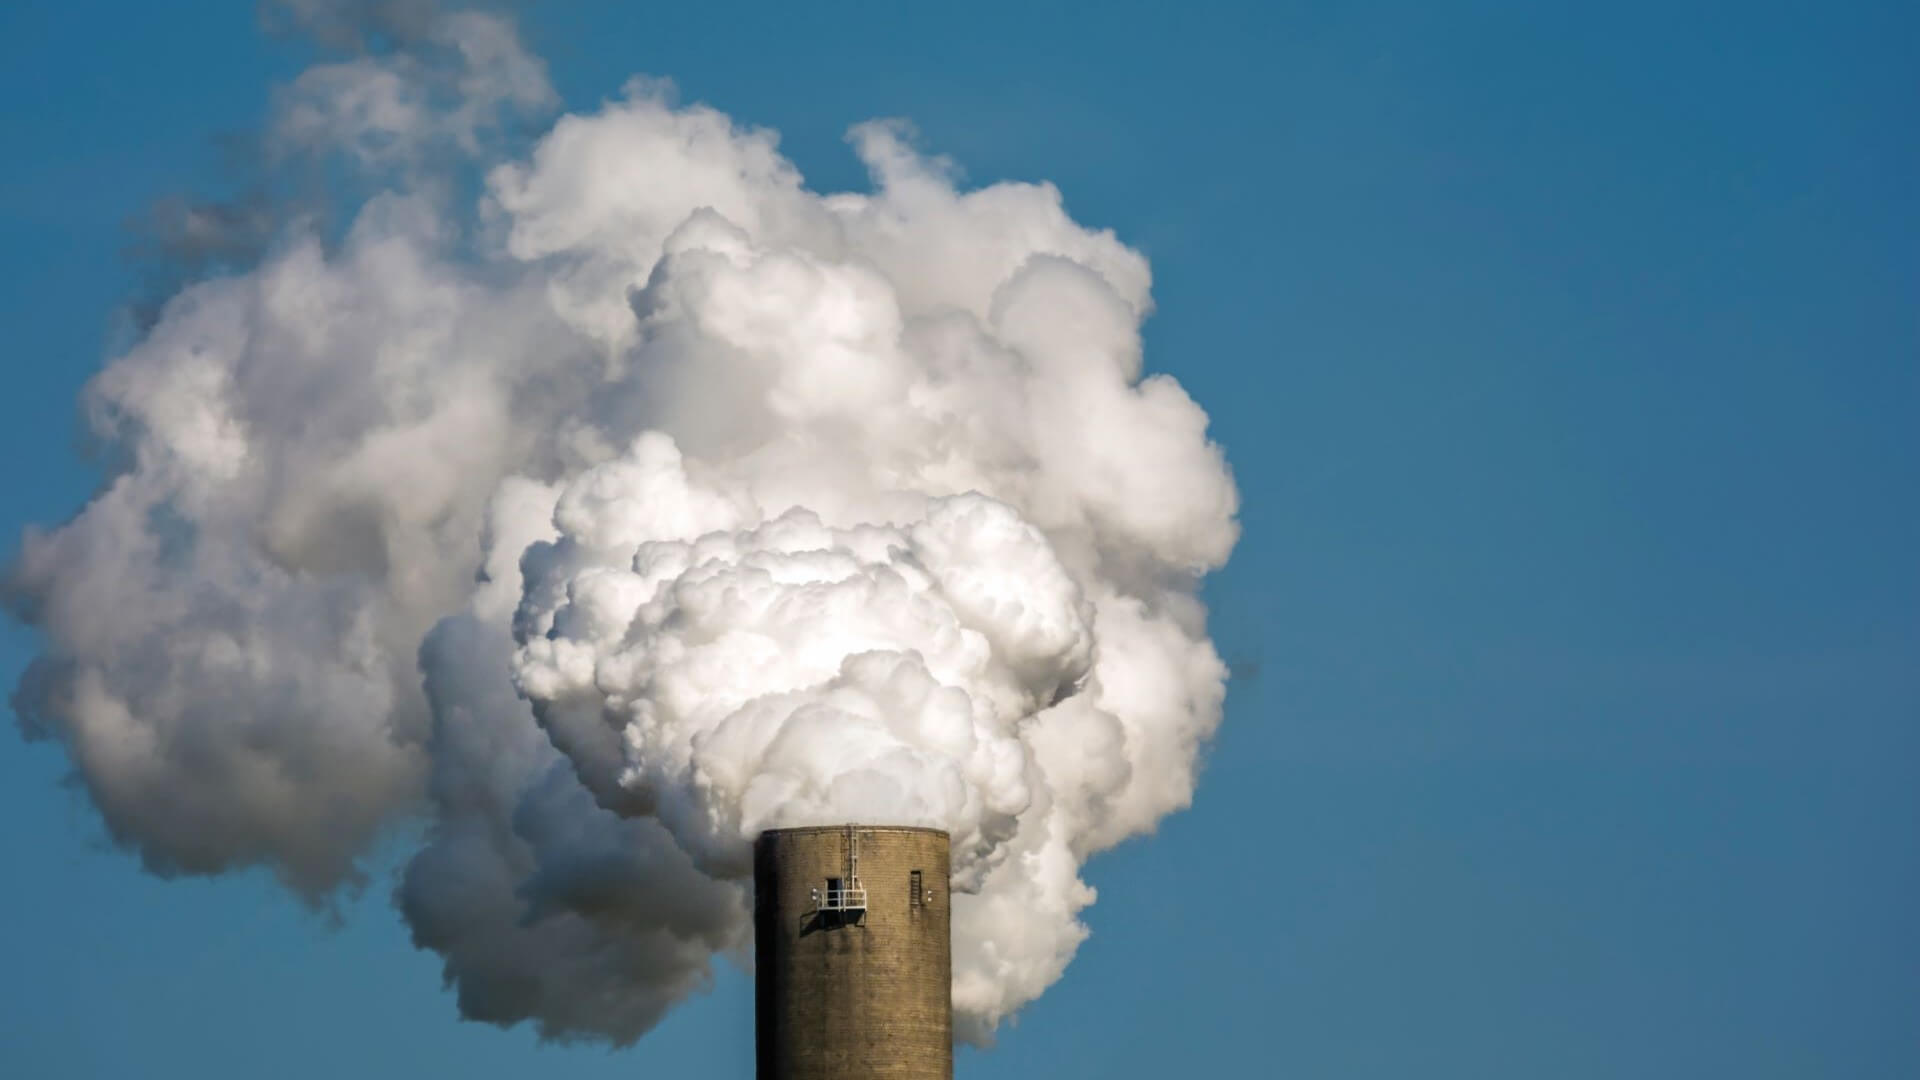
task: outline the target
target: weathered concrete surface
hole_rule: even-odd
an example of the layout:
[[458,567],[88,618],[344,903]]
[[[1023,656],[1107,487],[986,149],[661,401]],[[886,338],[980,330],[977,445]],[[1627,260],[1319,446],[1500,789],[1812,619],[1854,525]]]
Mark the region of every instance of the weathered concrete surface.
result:
[[[895,826],[852,825],[773,830],[761,835],[755,847],[757,1077],[761,1080],[950,1080],[952,1072],[949,836],[937,830]],[[848,878],[849,829],[858,841],[859,879],[867,894],[867,910],[859,919],[817,910],[830,878]],[[913,893],[914,872],[919,871],[920,895]]]

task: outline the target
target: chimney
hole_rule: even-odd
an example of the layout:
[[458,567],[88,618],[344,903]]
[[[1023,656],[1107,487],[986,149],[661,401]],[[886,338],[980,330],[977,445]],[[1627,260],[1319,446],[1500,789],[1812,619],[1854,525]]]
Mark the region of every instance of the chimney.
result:
[[768,830],[755,843],[756,1019],[757,1080],[950,1080],[952,1072],[949,834],[935,829],[897,826],[845,825]]

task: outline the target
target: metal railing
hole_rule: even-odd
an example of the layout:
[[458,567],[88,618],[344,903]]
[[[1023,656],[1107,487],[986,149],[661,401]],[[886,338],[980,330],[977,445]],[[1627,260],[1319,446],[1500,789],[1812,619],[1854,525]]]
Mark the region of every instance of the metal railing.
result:
[[867,907],[867,892],[862,886],[835,890],[826,890],[818,908],[822,911],[864,911]]

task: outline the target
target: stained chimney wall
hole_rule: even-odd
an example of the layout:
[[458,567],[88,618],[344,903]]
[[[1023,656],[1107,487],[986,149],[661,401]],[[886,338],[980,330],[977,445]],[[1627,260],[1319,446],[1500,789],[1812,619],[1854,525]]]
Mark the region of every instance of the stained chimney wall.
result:
[[[951,948],[948,835],[937,830],[896,826],[853,825],[858,841],[860,885],[866,890],[867,909],[859,920],[817,912],[831,878],[848,878],[848,825],[772,830],[760,836],[755,848],[757,1077],[762,1080],[947,1080],[952,1076]],[[910,880],[919,870],[923,893],[915,903]]]

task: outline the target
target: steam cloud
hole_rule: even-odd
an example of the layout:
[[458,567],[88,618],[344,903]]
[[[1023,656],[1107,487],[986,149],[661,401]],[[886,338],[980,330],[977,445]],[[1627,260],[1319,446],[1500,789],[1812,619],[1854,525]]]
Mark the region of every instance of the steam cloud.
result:
[[[73,521],[25,537],[9,594],[45,641],[14,697],[28,735],[60,740],[113,836],[159,874],[211,874],[263,864],[314,904],[362,880],[357,861],[386,825],[424,815],[430,825],[395,894],[418,944],[439,952],[465,1015],[562,1037],[636,1038],[748,943],[749,841],[763,827],[860,821],[934,825],[954,833],[955,1010],[962,1034],[977,1040],[1058,978],[1085,934],[1083,861],[1189,803],[1199,750],[1219,720],[1225,678],[1194,591],[1234,546],[1236,492],[1203,413],[1171,377],[1142,375],[1139,325],[1150,309],[1148,264],[1109,233],[1075,225],[1051,186],[1005,183],[967,192],[888,123],[857,127],[851,141],[873,177],[871,194],[812,193],[767,133],[638,80],[594,113],[563,116],[517,158],[504,127],[557,105],[543,68],[500,18],[428,5],[299,1],[276,10],[350,53],[307,71],[277,96],[269,151],[354,173],[370,192],[339,237],[300,217],[278,223],[257,262],[185,287],[86,390],[88,417],[121,466]],[[258,249],[260,216],[193,216],[202,233],[240,219]],[[477,165],[486,171],[478,200],[451,195]]]

